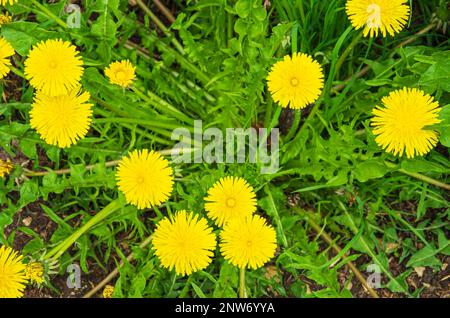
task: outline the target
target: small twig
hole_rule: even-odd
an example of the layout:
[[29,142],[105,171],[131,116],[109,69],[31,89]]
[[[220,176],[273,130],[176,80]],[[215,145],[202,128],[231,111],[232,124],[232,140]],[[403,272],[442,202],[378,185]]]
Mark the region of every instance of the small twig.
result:
[[[61,169],[57,170],[43,171],[32,171],[28,169],[24,168],[24,175],[28,177],[31,177],[44,176],[50,173],[54,173],[58,175],[68,174],[72,171],[71,170],[70,168]],[[110,167],[114,166],[118,164],[120,160],[115,160],[111,161],[105,162],[105,167]],[[85,166],[85,169],[89,171],[102,164],[98,163],[95,163],[97,164],[93,164]]]
[[[27,177],[31,177],[44,176],[50,173],[54,173],[58,175],[68,174],[72,172],[70,168],[66,168],[57,170],[41,171],[32,171],[28,169],[24,168],[24,173],[23,175]],[[191,151],[194,149],[188,148],[179,148],[175,149],[169,149],[158,151],[162,156],[166,156],[174,154],[178,154],[183,152],[186,151]],[[111,161],[108,161],[103,164],[107,167],[111,167],[116,165],[121,161],[119,160],[115,160]],[[100,165],[101,165],[101,163],[97,163],[95,164],[87,165],[86,164],[85,169],[89,171]]]
[[[312,218],[308,216],[309,212],[302,210],[306,216],[306,220],[308,223],[323,239],[325,241],[334,249],[337,254],[341,253],[342,249],[336,244],[329,234],[326,233]],[[361,273],[351,261],[348,261],[347,266],[351,269],[355,276],[373,298],[379,298],[379,296],[374,289],[371,288],[364,277]],[[301,210],[298,208],[294,207],[294,210]]]
[[184,55],[184,49],[180,42],[178,41],[170,31],[154,13],[144,4],[142,0],[136,0],[136,2],[139,6],[150,18],[165,35],[169,38],[170,38],[173,44],[179,52],[183,55]]
[[154,3],[158,8],[164,15],[168,20],[170,23],[174,23],[175,22],[175,18],[168,8],[162,3],[161,4],[160,0],[153,0]]
[[[122,262],[98,284],[82,297],[85,298],[89,298],[93,296],[94,295],[113,279],[114,277],[118,275],[119,271],[123,266],[126,263]],[[144,248],[151,243],[152,237],[153,236],[150,236],[142,242],[139,246],[139,248],[143,249]],[[134,260],[135,255],[132,253],[125,259],[128,263]]]

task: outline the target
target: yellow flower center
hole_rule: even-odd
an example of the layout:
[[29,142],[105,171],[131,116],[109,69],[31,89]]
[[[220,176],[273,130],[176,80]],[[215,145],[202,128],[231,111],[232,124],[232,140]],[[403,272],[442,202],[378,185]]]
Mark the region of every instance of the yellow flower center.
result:
[[226,205],[228,208],[232,208],[235,207],[236,203],[236,200],[233,198],[228,198],[226,201]]
[[139,176],[137,179],[137,183],[139,184],[143,184],[145,180],[146,179],[142,176]]
[[379,5],[375,4],[370,4],[367,9],[368,16],[367,21],[366,23],[368,27],[373,28],[379,28],[381,25],[381,9]]
[[253,241],[249,240],[247,242],[247,247],[251,247],[252,246],[252,242]]
[[116,74],[116,78],[119,80],[124,80],[125,78],[125,72],[121,71],[118,71]]
[[57,63],[53,61],[50,61],[49,64],[49,68],[54,69],[57,67]]
[[299,80],[295,77],[291,78],[290,82],[293,87],[295,87],[299,84]]

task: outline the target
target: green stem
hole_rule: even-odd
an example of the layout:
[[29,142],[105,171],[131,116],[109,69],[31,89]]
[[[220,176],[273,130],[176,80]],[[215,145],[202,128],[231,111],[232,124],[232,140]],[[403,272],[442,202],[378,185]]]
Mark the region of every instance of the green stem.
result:
[[409,172],[403,169],[399,169],[398,171],[402,173],[420,180],[444,189],[449,190],[450,190],[450,185],[431,178],[419,173],[415,173]]
[[45,255],[45,259],[51,259],[56,260],[60,258],[65,251],[69,248],[84,234],[109,216],[116,211],[121,207],[121,203],[118,198],[110,203],[89,220],[89,221],[77,230],[71,235],[55,247],[47,254]]
[[361,38],[363,33],[361,32],[359,32],[357,36],[355,36],[349,46],[347,47],[339,58],[336,64],[335,71],[336,76],[339,72],[340,67],[341,67],[345,60],[357,44]]
[[384,160],[385,164],[389,167],[395,169],[399,172],[417,179],[428,183],[447,190],[450,190],[450,185],[437,180],[419,173],[417,173],[409,172],[401,168],[400,168],[395,164],[391,162]]
[[64,28],[66,28],[68,27],[66,23],[61,19],[58,17],[46,7],[40,3],[36,0],[31,0],[32,3],[43,12],[50,18],[54,20],[57,24]]
[[277,227],[283,247],[286,248],[288,247],[288,242],[286,237],[278,210],[272,194],[268,185],[267,184],[264,186],[264,190],[269,200],[269,203],[272,208],[273,214],[273,218],[277,226]]
[[273,104],[274,104],[272,99],[270,97],[265,108],[266,112],[265,113],[264,123],[264,127],[268,127],[270,124],[270,120],[271,120]]
[[320,106],[322,99],[323,98],[319,98],[319,100],[315,103],[313,107],[300,128],[297,134],[297,136],[301,135],[302,133],[308,125],[309,123],[315,115],[315,114]]
[[189,275],[185,284],[185,285],[180,293],[178,298],[186,298],[187,293],[188,294],[191,283],[193,279],[193,275]]
[[300,121],[301,117],[301,111],[297,110],[295,110],[294,119],[292,126],[290,128],[288,133],[284,139],[284,140],[289,141],[294,136],[296,131],[297,131]]
[[246,272],[245,266],[244,268],[240,268],[240,276],[239,293],[239,297],[242,298],[247,298],[246,286],[245,279],[245,270]]
[[265,131],[263,136],[261,139],[261,141],[265,142],[271,132],[272,129],[277,125],[282,109],[280,106],[277,106],[274,114],[271,120],[269,125]]

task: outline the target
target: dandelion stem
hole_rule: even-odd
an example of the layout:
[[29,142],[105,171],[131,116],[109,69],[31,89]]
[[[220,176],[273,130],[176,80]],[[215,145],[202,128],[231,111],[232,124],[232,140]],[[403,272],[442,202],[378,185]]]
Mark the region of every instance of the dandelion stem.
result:
[[273,218],[277,226],[277,229],[282,242],[283,247],[286,248],[288,247],[288,242],[286,237],[278,210],[275,201],[268,185],[267,184],[264,186],[264,190],[267,195],[269,206],[272,208]]
[[447,190],[450,190],[450,185],[437,180],[419,173],[414,173],[398,167],[396,164],[388,161],[384,161],[385,165],[387,166],[394,169],[398,169],[396,171],[417,179],[428,183]]
[[285,140],[288,141],[292,139],[296,132],[300,123],[301,117],[301,111],[299,110],[295,110],[294,119],[293,123],[289,130],[288,134],[286,135]]
[[271,133],[271,130],[277,125],[282,109],[281,107],[277,106],[276,107],[275,112],[267,128],[264,132],[262,139],[261,137],[261,142],[265,142]]
[[193,275],[189,275],[185,284],[185,285],[179,295],[178,298],[186,298],[186,296],[189,290],[189,288],[193,279]]
[[97,225],[121,207],[121,201],[118,199],[116,199],[111,202],[105,207],[101,210],[86,223],[67,238],[55,247],[47,254],[43,258],[48,259],[58,260],[66,250],[70,248],[80,237],[92,228]]
[[415,178],[428,183],[436,186],[450,191],[450,185],[439,181],[419,173],[415,173],[409,172],[403,169],[400,169],[397,171],[407,175]]
[[239,293],[239,297],[242,298],[247,298],[246,286],[245,279],[245,270],[246,272],[245,266],[244,268],[240,268],[240,276]]
[[54,20],[57,24],[64,28],[66,28],[68,27],[66,23],[61,19],[58,17],[46,7],[40,3],[36,0],[31,0],[32,3],[50,18]]
[[354,48],[357,45],[361,38],[363,33],[362,32],[358,32],[357,36],[355,36],[349,46],[347,46],[347,47],[341,55],[338,60],[335,67],[335,72],[336,76],[338,74],[341,67],[345,60]]

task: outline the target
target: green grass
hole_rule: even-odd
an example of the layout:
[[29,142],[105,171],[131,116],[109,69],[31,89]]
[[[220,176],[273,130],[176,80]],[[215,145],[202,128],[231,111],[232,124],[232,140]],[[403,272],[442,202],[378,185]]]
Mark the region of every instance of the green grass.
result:
[[[13,57],[16,76],[3,81],[1,88],[8,100],[0,105],[0,150],[14,161],[16,167],[10,177],[0,182],[0,244],[14,245],[16,237],[25,235],[28,239],[20,251],[29,258],[41,259],[74,233],[82,234],[60,256],[56,274],[50,276],[46,285],[51,286],[59,279],[66,279],[68,264],[78,263],[86,274],[99,267],[98,281],[107,277],[122,260],[124,265],[114,279],[116,297],[238,297],[239,271],[223,260],[218,250],[212,264],[205,270],[183,278],[162,268],[146,240],[152,233],[156,223],[171,210],[188,209],[205,215],[203,199],[209,187],[223,175],[238,175],[247,179],[257,191],[258,213],[267,217],[276,229],[279,247],[275,258],[264,268],[247,272],[246,284],[249,297],[279,296],[286,297],[349,297],[383,295],[381,291],[399,296],[419,297],[428,291],[421,285],[413,287],[407,281],[421,266],[438,276],[445,257],[450,255],[449,231],[450,135],[450,56],[448,36],[433,26],[416,36],[432,23],[432,15],[449,1],[429,0],[412,1],[412,14],[408,27],[395,37],[370,39],[361,37],[348,21],[343,0],[274,0],[266,10],[261,1],[227,0],[170,1],[177,9],[175,23],[171,26],[152,3],[137,1],[137,6],[130,6],[127,1],[82,1],[81,28],[67,28],[63,1],[52,4],[21,0],[6,9],[13,14],[15,22],[1,27],[1,35],[13,44],[17,54]],[[114,163],[130,150],[144,148],[168,150],[176,143],[169,138],[175,127],[193,128],[193,120],[202,119],[204,127],[278,127],[286,124],[278,118],[281,109],[271,100],[265,81],[270,65],[292,51],[312,54],[325,69],[325,87],[319,100],[305,110],[292,115],[293,124],[280,139],[280,171],[271,175],[260,175],[260,164],[174,164],[176,184],[170,201],[154,211],[140,211],[125,202],[117,190],[114,176]],[[81,84],[92,96],[95,120],[87,137],[68,149],[62,150],[46,144],[29,125],[29,110],[34,90],[21,77],[25,58],[31,46],[39,40],[57,37],[69,40],[79,47],[86,69]],[[440,144],[424,158],[407,159],[397,158],[383,152],[376,144],[369,125],[372,110],[388,92],[404,86],[419,87],[436,98],[443,107]],[[137,66],[138,79],[132,89],[124,90],[109,84],[102,71],[111,61],[126,58]],[[47,240],[29,226],[14,226],[14,219],[31,207],[47,217],[56,229]],[[356,275],[369,276],[369,264],[377,264],[382,274],[382,288],[371,292],[355,293],[362,283]],[[118,209],[84,233],[78,230],[111,202],[119,202]],[[348,265],[352,266],[342,283],[339,275]],[[132,252],[134,261],[124,261]]]

